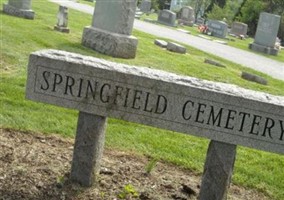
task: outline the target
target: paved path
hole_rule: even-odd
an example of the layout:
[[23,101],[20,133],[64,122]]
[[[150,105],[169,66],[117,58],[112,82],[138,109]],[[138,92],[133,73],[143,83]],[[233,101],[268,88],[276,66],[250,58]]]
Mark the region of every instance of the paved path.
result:
[[[280,62],[246,51],[225,45],[194,36],[186,34],[176,30],[165,27],[138,20],[135,20],[134,24],[134,28],[140,31],[168,39],[171,39],[184,44],[194,47],[198,49],[215,55],[250,68],[260,71],[269,75],[277,79],[284,80],[284,63]],[[48,0],[68,7],[77,10],[90,14],[93,14],[94,8],[91,6],[74,2],[69,0]]]

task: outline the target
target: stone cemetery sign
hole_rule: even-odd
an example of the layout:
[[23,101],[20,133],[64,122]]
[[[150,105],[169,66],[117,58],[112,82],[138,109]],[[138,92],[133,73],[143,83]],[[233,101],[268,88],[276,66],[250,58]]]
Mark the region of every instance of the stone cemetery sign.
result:
[[173,12],[169,10],[164,10],[166,9],[162,10],[159,13],[158,18],[158,22],[165,25],[170,26],[176,26],[176,22],[175,24],[176,18],[176,14]]
[[57,13],[57,18],[58,20],[57,25],[54,26],[54,29],[61,32],[69,33],[70,31],[70,29],[68,27],[68,8],[64,6],[61,6],[60,4],[58,14]]
[[260,15],[256,33],[255,38],[253,43],[249,45],[249,48],[255,51],[257,51],[273,55],[277,55],[279,50],[275,48],[275,44],[277,35],[279,29],[280,21],[281,17],[280,16],[268,13],[262,12]]
[[134,20],[136,7],[136,0],[119,0],[113,1],[97,0],[95,5],[95,9],[93,17],[92,26],[85,27],[83,32],[82,43],[84,46],[89,47],[99,52],[116,57],[127,58],[135,58],[138,41],[137,38],[131,35],[133,27]]
[[209,20],[208,23],[208,27],[209,31],[213,34],[211,35],[217,37],[222,38],[226,38],[226,37],[228,33],[228,26],[225,22],[221,21],[213,20]]
[[151,9],[151,0],[142,0],[141,4],[140,5],[140,11],[146,13],[150,13]]
[[232,26],[230,33],[234,35],[238,36],[242,35],[245,36],[247,35],[248,25],[244,23],[238,22],[234,22],[233,21]]
[[34,16],[35,14],[33,10],[31,10],[31,0],[9,0],[8,3],[9,4],[3,4],[3,12],[7,14],[11,15],[28,19],[34,19]]
[[[31,54],[29,60],[26,97],[32,100],[78,110],[80,110],[71,171],[71,179],[85,185],[92,185],[94,174],[98,173],[100,160],[103,151],[104,133],[106,122],[106,117],[111,117],[202,137],[208,138],[212,140],[209,146],[201,188],[201,199],[208,199],[208,196],[224,196],[232,173],[236,149],[236,144],[277,153],[284,154],[284,98],[240,88],[236,86],[196,79],[147,68],[129,66],[99,59],[61,51],[51,50],[43,50]],[[211,167],[219,163],[225,168]],[[215,159],[216,155],[221,159]]]
[[179,24],[181,24],[181,23],[188,26],[193,26],[195,19],[194,13],[194,9],[193,8],[189,6],[184,6],[186,7],[182,7],[180,11],[180,15],[181,15],[179,20],[178,21]]

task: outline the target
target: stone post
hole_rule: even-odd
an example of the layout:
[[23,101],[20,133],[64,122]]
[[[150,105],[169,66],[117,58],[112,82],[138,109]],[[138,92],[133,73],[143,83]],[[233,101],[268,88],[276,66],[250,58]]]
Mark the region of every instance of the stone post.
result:
[[136,7],[136,0],[119,0],[113,1],[97,0],[93,17],[92,26],[85,27],[83,32],[82,43],[85,46],[93,49],[101,53],[115,57],[126,58],[135,58],[138,41],[135,37],[131,36],[133,26]]
[[236,153],[236,145],[220,142],[214,141],[212,140],[209,145],[203,174],[201,187],[200,189],[199,200],[223,200],[227,199],[227,191],[230,184],[233,171]]
[[74,148],[72,164],[70,177],[71,181],[79,183],[84,186],[90,186],[97,181],[97,175],[99,174],[100,164],[103,152],[104,147],[105,135],[106,121],[106,117],[98,116],[99,115],[90,114],[83,112],[79,112],[78,122]]
[[23,18],[30,19],[34,19],[34,16],[35,14],[33,10],[31,10],[31,0],[9,0],[8,3],[9,4],[3,4],[3,12],[7,14]]
[[68,8],[64,6],[61,6],[60,4],[59,9],[57,16],[58,21],[56,25],[54,26],[54,30],[61,31],[59,32],[69,33],[70,31],[70,29],[68,27]]

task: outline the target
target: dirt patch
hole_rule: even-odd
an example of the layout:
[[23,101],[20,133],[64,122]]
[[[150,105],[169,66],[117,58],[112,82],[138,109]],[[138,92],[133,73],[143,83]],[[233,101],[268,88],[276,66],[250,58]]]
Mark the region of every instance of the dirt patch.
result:
[[[104,152],[99,181],[95,186],[88,188],[84,188],[75,184],[71,184],[68,180],[72,157],[73,147],[73,140],[54,136],[48,136],[36,133],[22,132],[11,130],[0,129],[0,200],[36,199],[45,200],[68,200],[66,199],[79,200],[91,199],[98,200],[130,199],[153,200],[162,200],[173,199],[184,200],[197,199],[200,181],[200,177],[192,172],[183,169],[173,165],[153,160],[149,158],[135,155],[130,153],[107,149]],[[236,199],[249,200],[253,199],[264,200],[268,199],[264,195],[252,190],[247,190],[243,188],[232,185],[229,191],[229,199],[238,200]]]

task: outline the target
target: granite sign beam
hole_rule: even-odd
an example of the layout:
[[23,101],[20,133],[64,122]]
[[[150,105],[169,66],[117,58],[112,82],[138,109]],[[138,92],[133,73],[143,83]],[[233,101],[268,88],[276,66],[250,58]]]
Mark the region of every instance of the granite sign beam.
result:
[[216,199],[225,199],[228,186],[229,186],[233,170],[237,144],[257,149],[284,154],[284,97],[276,96],[245,89],[232,85],[207,81],[147,68],[124,65],[95,58],[67,52],[54,50],[43,50],[30,54],[26,92],[26,98],[32,100],[64,107],[79,110],[78,122],[70,177],[72,181],[81,183],[82,185],[89,186],[97,180],[104,144],[107,117],[111,117],[202,137],[211,139],[206,160],[199,198],[201,200]]
[[27,98],[33,100],[79,110],[85,112],[107,117],[111,117],[144,124],[203,137],[218,141],[279,153],[284,153],[284,98],[241,88],[233,85],[211,82],[173,74],[151,69],[124,65],[90,57],[86,57],[76,54],[53,50],[44,50],[31,54],[28,73],[27,91]]

